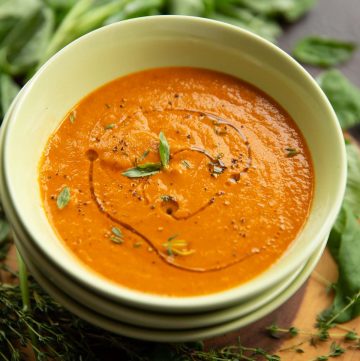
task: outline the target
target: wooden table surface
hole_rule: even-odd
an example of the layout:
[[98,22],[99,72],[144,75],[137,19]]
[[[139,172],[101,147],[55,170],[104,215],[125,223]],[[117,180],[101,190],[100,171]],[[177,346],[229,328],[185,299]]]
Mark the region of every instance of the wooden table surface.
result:
[[[321,343],[316,347],[311,346],[308,341],[309,335],[299,336],[293,339],[283,339],[279,341],[270,338],[264,334],[264,327],[274,322],[284,327],[295,326],[300,329],[308,331],[314,331],[313,327],[318,313],[331,303],[331,296],[327,292],[326,287],[321,278],[336,282],[337,276],[337,269],[329,253],[326,250],[318,265],[306,284],[286,303],[267,317],[243,329],[206,342],[207,347],[227,345],[237,341],[239,335],[243,344],[249,346],[264,347],[271,350],[281,356],[281,360],[288,361],[310,361],[320,355],[328,353],[330,342]],[[351,40],[360,44],[360,0],[319,0],[315,9],[295,25],[288,26],[284,35],[279,41],[279,45],[286,51],[290,52],[296,40],[306,35],[315,34],[326,35],[347,40]],[[360,51],[358,51],[351,61],[339,68],[356,84],[360,87]],[[360,350],[349,350],[344,354],[336,359],[340,361],[353,361],[360,360]],[[301,347],[306,353],[299,353],[283,350],[301,342],[306,341]],[[360,317],[345,325],[360,332]],[[350,132],[360,141],[360,134],[359,129],[355,129]],[[319,69],[306,67],[313,75],[319,74]],[[14,252],[11,252],[9,259],[10,263],[15,264]],[[342,330],[334,330],[338,333]],[[343,346],[348,348],[349,344]]]

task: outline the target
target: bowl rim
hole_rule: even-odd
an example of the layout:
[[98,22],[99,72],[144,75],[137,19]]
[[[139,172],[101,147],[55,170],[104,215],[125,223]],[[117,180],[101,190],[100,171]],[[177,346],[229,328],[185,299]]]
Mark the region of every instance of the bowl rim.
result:
[[199,296],[179,297],[172,297],[146,293],[130,289],[106,280],[102,277],[97,277],[89,271],[85,277],[79,272],[67,269],[58,258],[49,251],[45,242],[38,242],[37,237],[33,232],[29,220],[21,217],[20,205],[15,203],[11,190],[11,182],[5,168],[12,166],[6,162],[9,137],[6,136],[13,123],[7,118],[2,128],[2,151],[1,159],[3,174],[1,181],[6,192],[8,201],[4,206],[5,211],[11,209],[17,219],[19,225],[29,238],[49,260],[71,278],[104,296],[142,308],[167,310],[171,312],[187,312],[224,307],[236,303],[245,294],[249,299],[262,289],[269,287],[279,281],[303,261],[309,258],[316,247],[326,235],[335,221],[341,206],[345,190],[347,171],[345,145],[341,147],[342,132],[335,113],[326,96],[312,77],[301,65],[285,52],[270,42],[253,33],[235,26],[213,20],[195,17],[175,15],[162,15],[127,20],[112,24],[93,31],[81,37],[69,44],[53,56],[42,66],[23,90],[14,108],[13,117],[22,102],[31,91],[33,85],[49,65],[83,40],[117,27],[121,32],[121,28],[140,23],[167,22],[179,21],[221,28],[255,42],[260,46],[266,47],[276,55],[292,65],[294,71],[298,71],[318,98],[321,106],[330,115],[326,122],[331,122],[337,131],[337,138],[341,160],[339,171],[341,181],[338,185],[332,206],[313,240],[297,259],[294,263],[281,272],[276,273],[265,287],[263,283],[262,276],[275,266],[277,262],[258,276],[245,283],[228,290]]

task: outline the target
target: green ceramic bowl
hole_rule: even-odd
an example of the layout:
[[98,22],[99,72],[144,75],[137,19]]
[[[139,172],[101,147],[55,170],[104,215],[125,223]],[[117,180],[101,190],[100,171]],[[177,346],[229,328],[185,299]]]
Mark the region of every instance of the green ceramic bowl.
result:
[[[325,96],[311,76],[293,59],[273,44],[247,31],[218,22],[199,18],[176,16],[155,16],[125,21],[102,28],[77,40],[52,57],[37,73],[23,92],[13,111],[4,124],[1,139],[1,172],[0,187],[4,208],[21,242],[30,244],[69,280],[104,297],[129,306],[164,312],[195,312],[222,308],[256,297],[286,278],[307,261],[331,229],[341,205],[346,181],[346,158],[342,133],[333,110]],[[294,119],[307,141],[313,160],[315,172],[315,195],[310,215],[302,231],[279,261],[262,274],[246,283],[227,291],[196,297],[165,297],[141,293],[115,284],[90,271],[72,255],[58,238],[48,221],[42,205],[38,183],[38,164],[46,142],[70,108],[91,91],[117,77],[144,69],[163,66],[190,66],[206,68],[224,72],[245,80],[266,92],[285,108]]]

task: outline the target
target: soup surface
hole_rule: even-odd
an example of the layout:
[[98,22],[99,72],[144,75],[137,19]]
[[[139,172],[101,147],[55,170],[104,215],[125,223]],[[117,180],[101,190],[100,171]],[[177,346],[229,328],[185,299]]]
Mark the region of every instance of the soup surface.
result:
[[298,234],[307,218],[311,204],[314,180],[311,159],[303,137],[291,118],[275,101],[256,88],[236,78],[217,72],[195,68],[178,67],[152,69],[119,78],[101,87],[84,98],[70,111],[54,134],[50,137],[41,161],[39,179],[45,210],[52,225],[61,239],[82,262],[104,277],[129,288],[151,293],[175,296],[187,296],[207,294],[230,288],[245,282],[264,271],[280,257]]

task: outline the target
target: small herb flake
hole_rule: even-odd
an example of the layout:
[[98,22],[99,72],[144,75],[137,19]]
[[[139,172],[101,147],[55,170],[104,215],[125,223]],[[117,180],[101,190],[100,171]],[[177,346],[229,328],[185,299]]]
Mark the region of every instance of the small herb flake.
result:
[[71,196],[70,188],[67,186],[65,186],[60,192],[57,198],[57,207],[60,209],[62,209],[69,203]]
[[163,202],[169,202],[175,199],[170,195],[161,195],[160,198]]
[[114,123],[109,123],[111,124],[107,124],[105,127],[106,130],[112,129],[116,126],[115,125]]
[[178,256],[187,256],[192,254],[196,251],[191,249],[186,248],[188,247],[188,242],[184,240],[181,240],[175,239],[178,235],[179,234],[174,234],[168,238],[167,242],[163,243],[163,247],[165,247],[168,255],[171,256],[177,255]]
[[214,166],[213,169],[213,173],[220,174],[224,171],[223,168],[222,168],[218,166]]
[[124,242],[125,241],[121,238],[116,236],[113,236],[109,239],[111,239],[111,241],[117,244],[123,244]]
[[137,242],[133,244],[134,249],[135,248],[138,248],[142,246],[142,242]]
[[175,234],[171,236],[170,236],[167,241],[169,242],[173,240],[177,237],[178,237],[179,234]]
[[76,117],[76,112],[74,111],[72,111],[69,116],[69,119],[72,125],[75,121]]
[[138,161],[140,162],[144,160],[148,155],[150,152],[149,148],[148,150],[144,151],[144,153],[139,157]]
[[297,149],[288,147],[286,148],[285,149],[286,153],[286,157],[290,158],[295,156],[295,155],[299,154],[299,151]]
[[121,231],[118,227],[113,227],[112,230],[111,230],[114,235],[121,238],[123,237],[123,233]]
[[190,169],[191,167],[190,163],[188,162],[190,161],[184,160],[183,159],[182,164],[186,169]]

